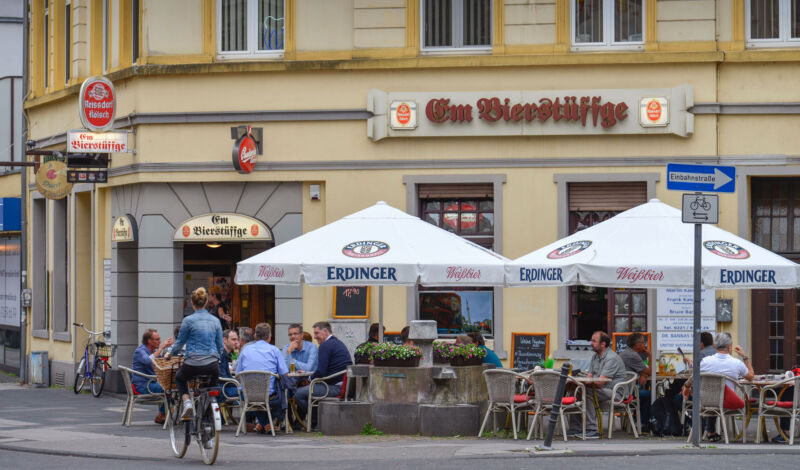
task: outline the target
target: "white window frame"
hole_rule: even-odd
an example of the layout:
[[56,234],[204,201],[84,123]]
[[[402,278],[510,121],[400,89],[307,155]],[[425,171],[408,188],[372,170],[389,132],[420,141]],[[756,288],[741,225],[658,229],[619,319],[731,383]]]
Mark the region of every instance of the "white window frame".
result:
[[[276,50],[259,50],[257,46],[259,42],[258,33],[258,23],[256,20],[258,6],[256,0],[247,0],[247,51],[222,51],[221,47],[222,43],[222,0],[216,0],[216,50],[218,59],[231,60],[256,59],[281,59],[284,57],[286,38],[286,22],[284,17],[284,36],[283,41],[284,49]],[[284,4],[284,16],[286,11],[286,0],[283,0]]]
[[109,62],[108,58],[109,52],[108,46],[109,40],[109,9],[108,0],[103,0],[102,3],[102,70],[105,74],[108,70]]
[[[420,52],[424,55],[446,55],[451,54],[455,55],[467,53],[472,54],[491,54],[493,50],[494,28],[494,4],[496,0],[491,0],[490,15],[490,25],[491,27],[490,36],[492,44],[485,46],[465,46],[433,47],[425,47],[425,0],[419,0],[420,16]],[[453,30],[453,43],[459,42],[463,42],[463,30],[460,26],[456,29],[456,25],[463,25],[463,1],[459,0],[453,2],[453,16],[452,20]],[[456,41],[455,38],[460,38],[460,41]]]
[[611,0],[603,0],[603,42],[576,42],[576,15],[577,7],[576,0],[570,0],[570,33],[571,37],[570,42],[572,51],[626,50],[644,50],[645,39],[646,35],[646,0],[640,0],[642,5],[642,40],[635,42],[630,41],[626,42],[616,42],[613,40],[614,36],[614,2]]
[[745,0],[745,7],[746,48],[753,48],[796,47],[800,46],[800,38],[790,38],[791,24],[791,5],[789,0],[779,0],[779,37],[776,39],[751,39],[751,0]]

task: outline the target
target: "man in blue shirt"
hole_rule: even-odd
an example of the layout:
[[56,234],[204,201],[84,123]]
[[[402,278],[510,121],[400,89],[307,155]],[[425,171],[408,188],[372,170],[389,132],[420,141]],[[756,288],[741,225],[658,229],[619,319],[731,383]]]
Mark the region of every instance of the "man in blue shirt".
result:
[[474,343],[476,344],[487,353],[482,362],[486,364],[492,364],[496,368],[503,368],[502,363],[499,358],[494,351],[488,348],[485,344],[485,340],[480,332],[471,332],[467,335],[473,339]]
[[[281,350],[269,343],[271,336],[271,326],[267,323],[258,323],[255,329],[255,341],[242,349],[238,359],[236,371],[237,374],[244,371],[267,371],[283,376],[289,372]],[[278,395],[272,396],[275,391],[274,378],[271,378],[269,387],[270,407],[273,416],[279,416],[277,412],[281,401]],[[262,433],[270,430],[267,413],[260,411],[254,413],[258,423],[256,430]]]
[[288,366],[293,360],[297,371],[315,371],[317,366],[318,358],[318,353],[317,348],[313,343],[303,340],[303,332],[302,325],[295,323],[291,323],[288,329],[289,343],[282,349]]
[[[142,342],[134,353],[132,363],[132,369],[137,372],[149,375],[155,375],[152,363],[153,357],[159,357],[164,349],[172,345],[174,341],[173,338],[168,338],[162,346],[160,343],[160,336],[157,330],[151,328],[144,331],[142,338]],[[154,380],[150,380],[136,374],[132,374],[131,382],[137,394],[141,394],[164,393],[163,388]],[[163,424],[165,417],[163,405],[154,421],[158,424]]]
[[[344,343],[332,335],[330,323],[323,321],[315,323],[313,327],[314,337],[319,344],[318,365],[310,380],[317,378],[326,377],[337,373],[346,370],[347,366],[352,364],[352,359],[348,350]],[[314,397],[327,396],[335,397],[341,394],[342,376],[328,379],[327,395],[325,395],[326,388],[322,383],[315,384]],[[303,415],[307,412],[309,397],[309,385],[297,389],[295,400],[298,406],[298,411]]]

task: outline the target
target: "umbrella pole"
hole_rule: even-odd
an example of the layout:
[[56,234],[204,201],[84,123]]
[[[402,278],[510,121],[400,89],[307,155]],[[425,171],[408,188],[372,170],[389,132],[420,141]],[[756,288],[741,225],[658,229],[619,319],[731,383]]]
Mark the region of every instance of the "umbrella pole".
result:
[[383,287],[381,284],[379,287],[379,327],[378,331],[379,335],[379,342],[383,343]]

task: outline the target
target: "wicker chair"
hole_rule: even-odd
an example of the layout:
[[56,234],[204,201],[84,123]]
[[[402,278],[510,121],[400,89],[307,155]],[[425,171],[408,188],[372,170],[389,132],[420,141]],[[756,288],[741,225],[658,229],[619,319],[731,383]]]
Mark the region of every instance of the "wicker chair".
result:
[[[538,428],[542,438],[544,425],[543,420],[545,415],[549,416],[552,412],[558,383],[560,379],[560,373],[556,371],[544,370],[534,372],[531,376],[535,392],[534,405],[534,411],[530,412],[534,414],[534,419],[527,436],[528,441]],[[582,427],[583,437],[585,441],[586,429],[586,408],[585,399],[586,395],[585,386],[568,376],[566,384],[575,386],[573,393],[562,398],[562,402],[559,412],[559,419],[561,423],[564,440],[567,441],[567,426],[566,415],[578,414],[582,415]]]
[[[726,445],[729,443],[728,431],[726,421],[729,418],[741,417],[743,423],[742,442],[746,443],[746,427],[748,408],[747,404],[748,400],[747,394],[745,390],[742,386],[735,382],[735,391],[746,405],[740,409],[728,409],[724,408],[724,402],[726,383],[732,379],[722,374],[706,373],[700,374],[700,417],[718,417],[721,425]],[[690,431],[687,442],[691,442],[692,434]]]
[[[790,418],[790,423],[789,444],[792,446],[795,434],[795,421],[800,418],[800,376],[796,376],[762,388],[759,396],[758,425],[757,429],[761,429],[762,424],[765,417]],[[780,401],[778,396],[781,390],[789,386],[794,386],[794,392],[791,401]],[[761,433],[757,431],[757,438],[756,442],[760,444]]]
[[[132,375],[140,376],[148,380],[148,387],[151,383],[156,383],[156,376],[146,374],[136,371],[124,366],[117,366],[122,374],[127,395],[127,399],[122,421],[122,425],[127,426],[131,426],[132,414],[135,403],[157,403],[161,404],[167,409],[166,397],[165,393],[149,393],[145,394],[139,393],[134,393],[134,389],[132,385]],[[163,427],[166,428],[167,421],[166,418]]]
[[[346,372],[346,370],[344,370],[325,377],[316,378],[311,381],[309,385],[309,391],[307,415],[305,423],[306,427],[306,432],[310,432],[312,419],[312,411],[315,406],[318,407],[320,402],[327,399],[339,399],[337,398],[328,396],[329,392],[329,385],[326,381],[334,378],[343,376]],[[315,385],[319,383],[325,385],[325,393],[321,395],[315,396],[314,391]],[[344,388],[345,384],[342,385]]]
[[[243,404],[240,405],[241,415],[235,436],[239,436],[240,432],[244,431],[246,434],[245,417],[248,411],[266,411],[271,425],[273,422],[272,415],[270,410],[269,401],[271,379],[280,380],[278,375],[274,373],[266,371],[243,371],[235,375],[236,380],[241,384],[243,399]],[[271,435],[275,436],[274,426],[270,425]]]
[[489,397],[489,401],[487,411],[478,434],[479,438],[482,434],[490,415],[497,411],[508,411],[511,416],[514,439],[517,439],[517,425],[516,414],[520,411],[532,409],[532,402],[527,400],[519,404],[515,400],[517,381],[526,379],[526,376],[512,371],[501,369],[490,369],[482,371],[486,382]]
[[[617,383],[612,390],[612,399],[607,402],[609,407],[608,432],[608,439],[612,438],[616,413],[619,412],[624,424],[624,417],[622,413],[628,418],[629,422],[633,429],[634,437],[638,438],[641,427],[639,408],[639,396],[637,383],[638,379],[638,374],[630,371],[626,371],[626,379]],[[636,422],[634,422],[634,411],[636,416]]]
[[[230,424],[231,420],[236,424],[238,424],[233,416],[233,410],[241,407],[242,402],[239,393],[240,384],[237,380],[230,378],[219,377],[220,394],[218,398],[218,402],[220,406],[220,411],[223,419],[225,420],[225,424]],[[237,392],[235,395],[228,395],[227,385],[232,385],[236,388]],[[243,416],[242,412],[239,417]]]

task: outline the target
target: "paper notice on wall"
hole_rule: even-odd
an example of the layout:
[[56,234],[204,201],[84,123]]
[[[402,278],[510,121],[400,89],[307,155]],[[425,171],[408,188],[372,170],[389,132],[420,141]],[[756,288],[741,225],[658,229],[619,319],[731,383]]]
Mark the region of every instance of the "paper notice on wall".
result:
[[[692,334],[694,326],[694,290],[681,288],[659,288],[657,292],[657,347],[659,352],[674,353],[679,346],[686,354],[690,354],[693,349]],[[714,333],[716,329],[715,304],[715,290],[701,288],[701,330]]]
[[[659,316],[668,316],[672,315],[683,316],[693,316],[694,312],[694,290],[681,288],[659,288],[657,291],[657,312]],[[701,316],[715,316],[715,290],[711,289],[701,288]]]
[[[659,316],[657,319],[657,329],[659,332],[674,331],[687,331],[691,332],[693,329],[693,316]],[[715,317],[701,317],[701,331],[715,331]]]
[[111,259],[103,259],[103,319],[104,331],[110,330],[111,326],[112,296],[112,270]]

